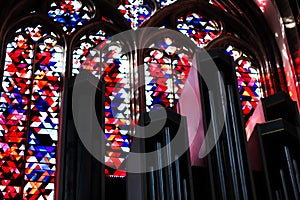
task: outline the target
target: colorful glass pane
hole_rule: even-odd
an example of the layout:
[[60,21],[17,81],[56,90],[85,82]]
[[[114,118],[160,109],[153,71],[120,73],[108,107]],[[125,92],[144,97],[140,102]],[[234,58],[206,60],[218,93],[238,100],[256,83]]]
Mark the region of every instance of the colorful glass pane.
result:
[[222,34],[222,29],[223,29],[220,23],[214,20],[207,19],[204,17],[196,13],[190,13],[192,14],[187,14],[187,15],[178,19],[177,20],[177,29],[182,33],[188,37],[200,47],[205,47],[210,42],[218,37]]
[[1,189],[0,198],[3,199],[11,199],[9,198],[21,199],[22,183],[23,180],[25,155],[26,137],[29,109],[28,103],[29,101],[30,87],[33,63],[34,44],[27,35],[20,34],[15,37],[13,41],[9,42],[6,49],[5,67],[4,68],[5,72],[3,75],[1,96],[0,103],[1,101],[0,116],[1,119],[0,124],[1,133],[0,140],[0,175]]
[[145,94],[147,111],[158,108],[154,104],[159,104],[164,107],[175,108],[177,102],[184,86],[185,81],[188,75],[191,65],[191,53],[183,50],[183,47],[176,46],[176,43],[170,38],[164,38],[164,40],[152,45],[151,44],[151,48],[155,48],[155,50],[148,51],[145,56],[144,60],[145,86]]
[[126,1],[122,1],[120,5],[119,4],[118,9],[120,12],[130,24],[133,29],[137,29],[142,23],[148,19],[151,15],[152,9],[151,11],[150,5],[142,0],[124,0]]
[[[80,46],[77,48],[73,50],[73,57],[72,74],[73,76],[79,73],[79,69],[83,67],[84,69],[88,70],[97,77],[100,78],[101,74],[101,69],[99,64],[100,62],[100,52],[96,46],[105,41],[108,39],[108,36],[102,29],[94,34],[86,35],[80,38]],[[87,56],[90,54],[89,58],[94,58],[91,60],[87,60]]]
[[125,162],[129,149],[130,139],[129,135],[131,120],[130,116],[129,81],[129,62],[127,56],[122,55],[122,48],[120,44],[110,44],[108,35],[102,30],[101,30],[95,34],[87,35],[81,37],[79,47],[73,51],[73,67],[72,72],[73,76],[79,73],[80,68],[88,70],[97,77],[102,79],[105,83],[105,126],[104,131],[107,142],[106,145],[106,151],[105,162],[107,167],[104,173],[108,176],[125,176]]
[[38,26],[22,28],[16,31],[17,35],[7,44],[0,102],[0,161],[1,165],[0,176],[0,199],[54,199],[54,188],[56,161],[56,144],[58,139],[59,111],[61,82],[63,56],[61,47],[57,46],[56,41],[41,25],[36,25]]
[[94,11],[90,6],[84,5],[81,1],[75,0],[64,0],[62,1],[58,1],[51,4],[51,7],[48,13],[49,17],[54,18],[52,19],[60,24],[61,24],[63,31],[70,35],[71,34],[79,27],[82,26],[92,19],[94,15]]
[[122,55],[122,48],[117,45],[112,45],[107,51],[103,51],[101,55],[102,57],[103,69],[102,78],[106,84],[105,99],[105,134],[109,143],[106,144],[106,154],[105,159],[106,165],[113,168],[107,168],[106,175],[119,176],[125,176],[125,161],[127,157],[127,153],[129,152],[130,136],[129,136],[131,124],[130,99],[129,92],[130,94],[129,75],[129,62],[127,56]]
[[56,166],[56,157],[58,136],[60,103],[61,99],[61,78],[63,71],[63,52],[62,47],[58,46],[56,40],[52,38],[46,38],[43,42],[37,45],[37,49],[35,57],[35,67],[32,88],[30,122],[28,138],[28,147],[26,157],[25,187],[24,194],[24,198],[33,199],[37,199],[41,197],[45,199],[54,199],[54,189]]
[[256,68],[251,62],[249,58],[246,54],[241,51],[230,45],[227,46],[226,52],[233,57],[236,67],[236,72],[238,84],[238,89],[242,106],[243,115],[246,123],[252,114],[255,109],[257,105],[259,100],[263,97],[261,86],[259,81],[260,79],[259,72]]
[[29,35],[31,39],[35,42],[36,42],[43,37],[44,37],[49,34],[50,34],[55,37],[57,36],[53,33],[54,32],[48,33],[46,29],[40,25],[36,25],[38,26],[32,27],[21,28],[15,32],[18,33],[22,33],[22,32],[26,34],[27,35]]

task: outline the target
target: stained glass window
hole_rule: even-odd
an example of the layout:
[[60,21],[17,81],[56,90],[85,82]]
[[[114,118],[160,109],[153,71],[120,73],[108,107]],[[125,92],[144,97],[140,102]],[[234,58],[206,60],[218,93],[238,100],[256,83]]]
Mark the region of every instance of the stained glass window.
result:
[[152,13],[152,10],[150,4],[147,2],[142,1],[144,0],[124,0],[126,1],[121,1],[118,7],[118,9],[120,12],[124,17],[130,24],[133,29],[137,29],[141,24],[142,23],[150,17]]
[[246,122],[252,114],[255,109],[257,105],[259,100],[263,97],[262,89],[260,83],[260,77],[258,69],[253,64],[248,56],[240,50],[230,45],[227,46],[226,52],[233,57],[236,67],[236,72],[238,84],[238,90],[240,94],[240,98],[242,106],[243,115]]
[[144,65],[146,101],[147,111],[154,109],[155,104],[159,104],[165,107],[176,108],[176,104],[182,91],[183,87],[191,66],[191,53],[186,50],[185,51],[183,46],[179,47],[171,38],[165,38],[150,46],[151,50],[147,51],[144,60]]
[[222,27],[220,23],[216,21],[208,19],[196,13],[191,13],[177,19],[177,29],[182,33],[187,36],[201,48],[207,46],[209,42],[210,42],[220,36],[222,32]]
[[2,85],[3,90],[1,93],[1,144],[1,150],[0,154],[1,162],[1,187],[3,188],[1,191],[1,198],[21,198],[22,184],[24,173],[25,152],[27,124],[28,119],[29,99],[30,89],[29,87],[31,80],[33,60],[34,43],[27,34],[20,34],[7,44],[5,64]]
[[[80,44],[73,50],[73,59],[72,72],[72,76],[74,76],[79,73],[79,70],[82,66],[86,60],[87,56],[90,54],[94,57],[92,58],[99,59],[100,59],[100,51],[98,51],[95,47],[102,42],[107,40],[109,37],[104,30],[99,30],[99,31],[93,34],[87,35],[82,36],[79,41]],[[85,65],[85,69],[88,70],[97,77],[100,78],[101,74],[100,74],[102,69],[101,68],[99,64],[101,60],[94,60],[93,63],[89,62],[89,65]]]
[[0,175],[1,185],[1,191],[0,195],[2,199],[7,199],[11,198],[20,199],[54,199],[54,187],[55,181],[57,145],[58,140],[59,118],[62,76],[64,71],[63,62],[63,51],[62,47],[58,45],[54,34],[45,30],[42,26],[39,25],[18,30],[15,35],[7,44],[1,95],[1,111],[0,115],[1,119],[0,125],[1,129],[0,143],[1,149],[0,155],[1,161]]
[[[125,162],[130,144],[130,136],[128,135],[131,130],[131,114],[137,111],[130,99],[126,98],[130,92],[130,81],[132,81],[132,73],[133,65],[129,63],[128,57],[120,53],[122,48],[120,45],[113,45],[109,48],[94,48],[103,41],[109,42],[109,37],[104,30],[100,31],[82,36],[77,46],[73,51],[73,63],[72,72],[73,76],[79,73],[79,69],[83,68],[88,70],[97,77],[102,78],[106,84],[105,99],[105,134],[107,142],[106,147],[106,165],[113,168],[107,167],[105,171],[106,175],[111,176],[125,176]],[[145,94],[146,106],[147,111],[154,109],[154,104],[160,104],[166,107],[175,109],[191,66],[191,54],[178,45],[170,38],[162,38],[163,39],[151,45],[144,55]],[[221,36],[223,29],[221,23],[204,17],[195,13],[191,13],[177,19],[177,29],[182,33],[189,37],[201,48],[205,47],[212,41]],[[245,116],[251,114],[252,110],[248,111],[250,103],[254,110],[256,101],[244,101],[243,112]],[[247,89],[241,85],[243,83],[238,75],[240,92],[245,96],[246,93],[242,89]],[[133,1],[132,4],[144,3]],[[88,55],[91,60],[87,60]],[[133,29],[138,27],[137,24]]]
[[147,20],[153,15],[155,11],[170,5],[176,2],[178,0],[156,0],[156,2],[152,1],[142,0],[121,0],[119,4],[118,5],[118,9],[119,11],[130,24],[133,29],[137,29],[143,22]]
[[[129,65],[129,61],[126,55],[122,53],[122,44],[110,44],[109,37],[104,30],[101,30],[96,33],[89,35],[85,35],[81,38],[79,47],[75,48],[73,52],[73,76],[79,73],[79,69],[82,68],[88,70],[97,77],[103,79],[105,83],[105,124],[104,131],[107,142],[106,145],[106,151],[105,162],[107,167],[104,173],[108,176],[125,176],[125,160],[129,151],[130,138],[129,134],[131,121],[130,114],[130,102],[129,95],[130,85],[129,72],[130,74]],[[105,41],[105,43],[99,44]]]
[[[232,47],[233,46],[229,46],[226,50],[227,53],[232,56],[235,62],[236,66],[239,91],[242,104],[242,109],[245,121],[247,121],[252,114],[257,105],[258,101],[262,96],[262,91],[259,80],[259,72],[255,66],[254,67],[249,58],[243,52]],[[221,36],[223,28],[221,23],[213,20],[209,20],[204,17],[200,15],[195,13],[191,13],[186,15],[185,17],[180,17],[177,21],[177,29],[182,33],[189,37],[195,43],[201,48],[205,47],[212,41],[216,39]]]
[[94,17],[94,11],[91,6],[86,5],[81,2],[82,1],[74,0],[65,0],[61,1],[57,1],[52,3],[50,9],[48,13],[49,17],[53,18],[53,20],[59,23],[62,27],[63,31],[70,35],[71,34],[79,27],[84,25]]
[[125,160],[129,151],[130,138],[129,133],[131,124],[130,111],[130,101],[129,94],[130,90],[129,65],[129,61],[126,55],[122,54],[122,47],[118,44],[113,44],[101,53],[102,61],[104,68],[102,75],[102,79],[104,79],[106,85],[105,88],[105,131],[106,139],[111,142],[106,144],[106,155],[105,159],[107,167],[108,166],[113,168],[106,168],[106,175],[119,176],[125,176]]
[[[1,162],[0,175],[1,198],[50,199],[54,197],[54,192],[58,137],[59,139],[61,88],[64,71],[64,50],[58,41],[58,37],[52,32],[47,31],[44,26],[38,25],[19,29],[6,45],[6,52],[0,101],[0,158]],[[130,59],[135,56],[122,54],[122,45],[118,43],[114,44],[109,43],[109,34],[101,27],[96,27],[100,31],[86,33],[79,39],[70,45],[76,48],[70,49],[72,55],[71,70],[72,76],[78,75],[80,67],[88,70],[97,77],[103,79],[106,84],[105,89],[105,136],[107,141],[106,148],[106,165],[113,168],[106,167],[105,174],[109,176],[125,176],[125,161],[129,150],[132,118],[137,119],[133,115],[139,112],[139,105],[134,104],[131,99],[134,95],[130,84],[138,79],[132,70],[136,58]],[[147,111],[151,110],[155,104],[161,104],[166,107],[175,108],[191,66],[191,54],[182,47],[178,46],[172,38],[163,38],[150,46],[143,56],[143,72],[145,76],[145,94],[145,98]],[[59,25],[70,40],[81,27],[90,24],[98,11],[89,1],[69,0],[59,0],[51,2],[46,13],[53,22]],[[233,56],[236,64],[239,89],[245,119],[249,118],[262,94],[259,82],[259,73],[249,57],[239,50],[229,46],[226,51]],[[191,39],[198,47],[203,48],[207,47],[211,41],[216,40],[224,34],[223,26],[221,22],[197,13],[188,13],[176,19],[174,28]],[[157,11],[173,4],[177,0],[115,0],[116,12],[120,12],[133,29],[137,29]],[[100,20],[114,24],[112,20],[98,12]],[[210,3],[225,10],[217,1],[210,1]],[[108,44],[100,48],[94,48],[105,40]],[[92,55],[91,60],[87,60],[88,55]],[[170,24],[163,25],[168,28]]]

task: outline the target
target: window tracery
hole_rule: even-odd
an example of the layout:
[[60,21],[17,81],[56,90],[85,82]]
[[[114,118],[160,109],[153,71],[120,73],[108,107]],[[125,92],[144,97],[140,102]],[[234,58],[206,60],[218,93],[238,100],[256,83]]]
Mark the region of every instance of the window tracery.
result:
[[63,31],[64,31],[69,35],[73,33],[77,28],[84,25],[91,20],[94,16],[94,11],[91,6],[83,4],[81,1],[75,0],[66,0],[62,1],[58,1],[54,2],[50,5],[50,9],[48,12],[49,17],[51,18],[62,26]]
[[182,33],[191,39],[197,46],[201,48],[205,47],[208,43],[217,38],[222,34],[222,28],[223,30],[221,23],[214,20],[210,20],[196,13],[190,13],[185,16],[183,18],[183,16],[177,19],[177,29]]
[[[0,196],[4,198],[16,198],[21,196],[31,199],[36,199],[40,197],[51,199],[54,194],[54,185],[56,174],[57,144],[59,137],[60,109],[63,79],[65,68],[63,43],[59,42],[55,33],[47,30],[45,26],[37,25],[18,29],[6,45],[6,52],[2,84],[0,114],[0,135],[1,183],[4,188]],[[106,164],[117,169],[122,169],[126,158],[126,154],[130,149],[130,137],[128,133],[130,129],[130,106],[131,102],[122,95],[130,92],[128,78],[130,74],[130,56],[123,55],[121,47],[113,44],[110,49],[93,49],[102,42],[109,40],[110,35],[101,27],[97,27],[97,31],[82,35],[73,49],[69,49],[72,55],[71,70],[72,77],[77,75],[80,68],[88,69],[93,74],[106,82],[105,105],[105,138],[113,144],[106,149]],[[173,38],[164,38],[151,46],[158,49],[146,51],[143,58],[145,79],[146,108],[148,112],[157,103],[173,108],[179,98],[191,65],[191,59],[190,54],[174,44]],[[237,67],[237,76],[244,117],[246,121],[255,108],[258,101],[263,95],[259,80],[259,72],[250,60],[248,56],[239,50],[229,46],[226,50],[233,58]],[[85,1],[69,0],[51,2],[47,16],[61,26],[67,37],[72,37],[72,34],[90,23],[95,16],[97,11],[92,4]],[[175,29],[188,37],[201,48],[205,48],[209,43],[222,37],[224,33],[223,23],[196,12],[192,12],[177,18]],[[155,9],[161,9],[176,4],[177,0],[135,1],[120,1],[115,7],[130,24],[133,29],[140,27],[155,14]],[[127,174],[122,170],[114,170],[106,168],[105,174],[109,176],[124,176]],[[82,65],[89,54],[97,55],[93,65]],[[102,16],[100,20],[107,22],[108,17]],[[168,28],[168,23],[164,26]]]
[[1,120],[0,124],[1,128],[1,164],[2,174],[0,178],[3,189],[0,195],[3,199],[12,198],[24,198],[28,199],[49,198],[54,198],[54,187],[56,174],[57,152],[57,145],[59,133],[60,109],[62,78],[64,72],[63,57],[63,49],[58,43],[53,32],[49,32],[41,25],[19,28],[7,44],[2,85],[3,90],[1,93]]

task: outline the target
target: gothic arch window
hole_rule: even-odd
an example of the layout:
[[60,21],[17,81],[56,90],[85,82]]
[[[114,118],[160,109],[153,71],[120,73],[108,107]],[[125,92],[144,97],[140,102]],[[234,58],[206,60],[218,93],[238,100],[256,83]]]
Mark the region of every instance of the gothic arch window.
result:
[[[192,40],[199,48],[211,49],[216,48],[221,48],[228,54],[232,56],[236,66],[238,83],[243,114],[246,125],[255,108],[260,98],[264,96],[264,91],[262,88],[262,79],[260,76],[260,68],[257,64],[253,66],[253,63],[259,63],[256,61],[251,64],[250,60],[253,60],[253,57],[249,58],[242,50],[231,50],[224,46],[232,46],[229,44],[235,44],[238,37],[239,36],[231,31],[229,25],[223,22],[225,20],[218,19],[209,13],[203,12],[206,16],[198,12],[188,10],[186,11],[179,12],[167,17],[174,20],[163,26],[172,29],[176,29]],[[242,54],[238,57],[232,52]],[[246,43],[246,41],[243,42],[239,41],[238,43]],[[244,58],[244,62],[240,61]],[[187,74],[189,68],[187,66]],[[233,31],[237,32],[239,31],[235,30]],[[240,37],[239,40],[243,40]],[[248,65],[251,65],[250,69]]]
[[[235,48],[230,45],[231,41],[228,41],[227,47],[225,50],[226,53],[230,55],[233,59],[236,67],[238,84],[238,90],[240,94],[240,98],[242,106],[243,116],[246,123],[256,107],[260,98],[263,97],[263,91],[261,88],[259,68],[251,63],[250,58],[242,51]],[[177,19],[177,29],[191,39],[197,46],[201,48],[205,48],[211,41],[216,40],[222,35],[229,34],[225,32],[224,33],[222,23],[215,20],[209,20],[199,14],[195,13],[188,13],[185,17],[181,17]]]
[[[131,106],[129,99],[125,97],[130,91],[130,81],[129,79],[131,72],[129,65],[129,57],[123,53],[122,47],[125,44],[117,43],[109,43],[110,34],[105,30],[106,28],[110,32],[108,27],[103,24],[102,27],[106,27],[105,29],[96,29],[93,33],[83,34],[79,37],[78,43],[76,41],[73,48],[72,77],[79,73],[80,68],[90,71],[92,74],[101,79],[106,83],[105,88],[105,125],[104,129],[105,137],[108,142],[106,144],[106,151],[105,160],[107,168],[105,170],[105,174],[108,176],[126,176],[125,170],[125,160],[128,152],[129,152],[131,124],[130,112]],[[96,60],[88,60],[91,58]]]
[[50,28],[40,24],[25,22],[29,25],[21,25],[19,29],[12,28],[8,33],[6,40],[6,50],[2,78],[0,125],[1,129],[1,184],[4,189],[0,195],[4,199],[19,199],[24,198],[28,199],[49,198],[54,198],[54,193],[57,163],[58,143],[60,125],[60,105],[62,94],[63,77],[65,68],[64,63],[63,43],[55,33]]
[[230,45],[228,45],[226,49],[227,53],[232,56],[236,67],[236,72],[238,84],[238,92],[240,93],[240,97],[242,108],[243,116],[246,122],[250,119],[249,118],[253,113],[258,104],[259,100],[263,97],[263,94],[260,81],[260,75],[259,68],[255,65],[253,61],[251,61],[251,57],[242,51]]
[[157,109],[153,106],[161,105],[176,110],[176,105],[181,94],[191,66],[192,64],[192,52],[184,46],[178,42],[178,39],[167,37],[161,37],[159,40],[155,41],[149,45],[149,50],[144,52],[144,66],[146,105],[146,111]]
[[[285,80],[276,73],[274,66],[280,66],[280,62],[275,59],[277,50],[265,48],[270,45],[258,33],[258,27],[249,20],[250,16],[240,13],[238,5],[233,6],[231,2],[225,3],[221,0],[206,1],[146,0],[111,1],[69,0],[48,0],[34,5],[28,1],[20,3],[8,14],[9,18],[4,22],[0,33],[3,40],[1,52],[1,70],[2,86],[1,91],[0,151],[1,169],[0,179],[3,189],[0,194],[0,198],[50,199],[54,197],[59,141],[61,130],[62,91],[65,78],[77,75],[82,67],[106,82],[105,105],[105,138],[113,144],[107,147],[106,156],[106,164],[117,169],[106,168],[105,172],[107,176],[126,176],[124,169],[126,154],[130,149],[130,120],[137,120],[139,111],[144,107],[147,112],[157,103],[174,109],[180,95],[191,65],[191,53],[176,43],[173,38],[163,37],[159,40],[148,44],[149,50],[145,50],[140,59],[144,67],[142,71],[145,83],[144,94],[133,92],[130,84],[138,79],[137,70],[133,67],[137,59],[136,54],[124,54],[120,42],[94,48],[102,42],[108,41],[111,36],[126,30],[144,27],[165,27],[182,33],[182,37],[188,37],[200,48],[210,49],[221,48],[232,56],[236,65],[238,82],[245,122],[251,116],[259,98],[271,94],[275,91],[284,90],[283,86],[271,80]],[[126,93],[146,96],[144,106],[123,97]],[[15,24],[13,15],[25,19]],[[95,60],[87,61],[88,54],[95,55]]]

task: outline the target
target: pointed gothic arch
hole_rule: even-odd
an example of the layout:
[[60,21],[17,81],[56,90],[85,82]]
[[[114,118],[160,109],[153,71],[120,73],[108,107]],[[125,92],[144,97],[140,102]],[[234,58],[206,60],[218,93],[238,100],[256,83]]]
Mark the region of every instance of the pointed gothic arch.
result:
[[[62,2],[49,0],[45,1],[31,0],[17,1],[18,0],[9,2],[5,7],[3,2],[0,3],[0,7],[7,8],[1,13],[2,21],[1,19],[0,37],[3,38],[0,42],[0,62],[1,64],[0,75],[2,82],[4,81],[4,74],[7,70],[5,64],[7,45],[11,40],[12,35],[20,28],[29,26],[40,25],[56,35],[57,43],[62,47],[63,67],[66,73],[60,78],[63,79],[72,76],[72,70],[74,66],[74,49],[79,48],[79,44],[87,41],[79,39],[85,36],[87,37],[96,34],[97,37],[106,36],[97,34],[100,29],[109,36],[113,35],[132,28],[147,27],[165,27],[178,31],[177,25],[180,17],[185,17],[189,14],[196,13],[210,20],[214,20],[221,24],[222,28],[221,33],[206,44],[206,49],[220,48],[226,50],[226,45],[233,45],[251,58],[251,62],[256,66],[260,74],[261,80],[261,85],[263,96],[267,96],[279,91],[287,91],[286,82],[284,74],[277,71],[284,71],[278,48],[275,44],[275,40],[262,15],[253,2],[244,2],[219,0],[207,2],[203,0],[155,1],[145,0],[141,5],[133,2],[136,1],[108,1],[104,0],[100,1],[84,0],[79,1],[84,5],[87,5],[90,14],[89,19],[76,24],[71,31],[67,29],[63,29],[64,23],[58,20],[54,21],[55,17],[55,9],[59,7],[57,3],[56,7],[52,6],[54,14],[48,14],[53,2]],[[144,6],[148,7],[145,12],[151,12],[145,15],[142,11],[137,11],[135,16],[124,16],[131,9],[138,9]],[[110,175],[117,175],[124,176],[124,173],[115,173],[116,171],[107,173]],[[37,60],[38,51],[32,54],[32,60]],[[132,62],[132,57],[128,56],[129,62]],[[1,92],[6,89],[2,85]],[[78,15],[80,19],[85,15]],[[45,197],[50,194],[41,194]],[[62,9],[62,14],[67,11]],[[134,19],[137,15],[139,19]],[[91,44],[90,49],[94,46]],[[133,18],[136,22],[132,22]],[[97,42],[93,44],[97,46]],[[120,140],[128,140],[117,138]],[[10,191],[9,186],[7,190]]]

